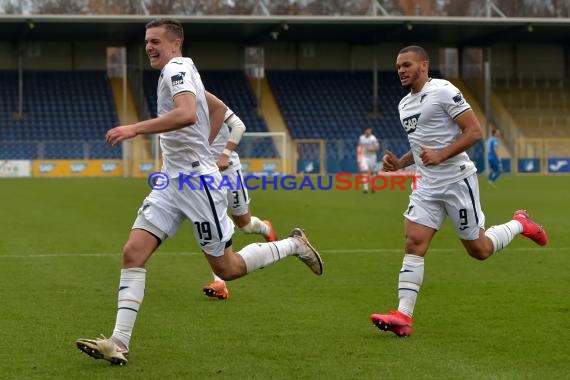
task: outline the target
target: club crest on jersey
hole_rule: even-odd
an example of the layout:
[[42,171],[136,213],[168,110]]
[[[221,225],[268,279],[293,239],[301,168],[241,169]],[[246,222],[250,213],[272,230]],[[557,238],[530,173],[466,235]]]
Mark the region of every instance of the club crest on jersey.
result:
[[459,91],[452,99],[457,105],[461,105],[465,102],[463,98],[461,93]]
[[184,80],[185,72],[179,72],[179,73],[173,76],[171,76],[171,81],[173,86],[183,84]]
[[403,127],[407,134],[411,134],[412,133],[416,130],[419,118],[421,116],[421,113],[420,113],[407,117],[402,120]]

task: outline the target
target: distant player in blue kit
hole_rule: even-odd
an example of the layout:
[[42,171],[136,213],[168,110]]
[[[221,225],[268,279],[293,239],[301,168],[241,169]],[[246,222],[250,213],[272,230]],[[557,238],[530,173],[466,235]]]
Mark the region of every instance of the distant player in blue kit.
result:
[[497,138],[500,137],[500,132],[497,128],[493,128],[491,132],[491,136],[489,137],[487,142],[488,146],[488,159],[489,169],[488,180],[490,185],[495,186],[494,182],[498,179],[502,171],[501,163],[498,152],[498,147],[499,143]]

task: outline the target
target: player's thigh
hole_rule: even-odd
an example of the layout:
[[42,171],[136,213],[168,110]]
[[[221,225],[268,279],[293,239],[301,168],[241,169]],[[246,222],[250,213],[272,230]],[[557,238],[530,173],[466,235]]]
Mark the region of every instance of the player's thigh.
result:
[[227,214],[227,208],[228,204],[227,195],[227,188],[218,186],[222,178],[220,172],[191,178],[195,189],[185,189],[178,192],[177,195],[176,203],[190,221],[192,225],[194,235],[202,250],[210,255],[217,256],[222,256],[227,244],[231,245],[230,241],[233,234],[234,227],[233,223]]
[[474,174],[456,183],[450,185],[446,195],[445,207],[448,214],[457,233],[462,240],[476,240],[480,238],[481,229],[484,228],[485,218],[480,203],[478,179],[476,174]]
[[226,175],[231,185],[231,189],[227,192],[228,204],[231,214],[235,216],[239,216],[247,214],[249,210],[249,206],[250,201],[249,194],[247,188],[244,183],[242,174],[240,170],[233,170]]
[[499,171],[500,166],[499,164],[499,160],[495,159],[490,159],[489,162],[489,166],[492,171]]

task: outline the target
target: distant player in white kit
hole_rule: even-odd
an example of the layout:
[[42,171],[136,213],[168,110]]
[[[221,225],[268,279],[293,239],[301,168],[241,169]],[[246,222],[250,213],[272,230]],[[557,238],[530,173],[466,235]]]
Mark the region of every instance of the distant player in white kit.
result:
[[524,210],[515,210],[513,219],[503,224],[484,230],[485,218],[480,206],[478,180],[475,166],[465,151],[482,138],[482,130],[474,113],[458,89],[446,80],[428,78],[429,58],[424,49],[418,46],[408,46],[400,51],[396,63],[397,71],[403,88],[409,92],[400,102],[398,108],[401,122],[410,142],[411,150],[399,158],[388,150],[383,159],[385,171],[395,171],[416,163],[418,176],[416,189],[412,191],[408,207],[404,213],[405,221],[405,252],[398,285],[399,306],[397,311],[386,314],[371,314],[372,323],[381,330],[390,331],[399,336],[409,336],[412,332],[412,317],[417,297],[423,281],[424,267],[424,257],[435,234],[447,216],[451,218],[452,223],[468,254],[477,260],[484,260],[508,245],[516,235],[521,234],[542,246],[547,244],[548,238],[544,229],[533,221]]
[[[146,24],[145,47],[152,68],[161,70],[158,86],[157,108],[159,117],[111,129],[107,132],[106,139],[109,144],[114,145],[140,134],[160,133],[160,142],[163,153],[163,172],[168,175],[171,184],[162,190],[154,189],[143,202],[123,250],[123,267],[120,277],[116,323],[111,337],[100,339],[78,339],[75,346],[93,358],[107,360],[113,364],[124,365],[128,360],[131,336],[139,309],[144,297],[146,274],[145,264],[164,239],[172,238],[182,223],[188,219],[192,224],[194,235],[213,271],[226,280],[236,279],[253,271],[270,265],[289,256],[297,256],[316,274],[321,275],[323,271],[322,262],[316,250],[311,246],[302,230],[295,227],[287,239],[269,243],[250,244],[237,253],[233,251],[231,238],[234,226],[227,214],[227,189],[220,186],[222,178],[210,148],[210,116],[214,125],[222,124],[226,109],[225,105],[205,91],[199,74],[192,60],[182,56],[183,30],[181,23],[172,19],[156,19]],[[181,183],[185,187],[179,190]]]
[[[229,184],[227,193],[229,209],[234,222],[243,233],[250,234],[261,234],[267,242],[277,241],[277,236],[270,221],[266,220],[262,221],[257,216],[251,216],[249,208],[250,198],[247,188],[243,182],[240,159],[236,149],[245,131],[246,127],[242,121],[229,107],[224,115],[224,124],[218,129],[213,125],[211,135],[218,131],[216,136],[210,147],[222,175],[229,179]],[[225,281],[213,272],[214,280],[203,288],[204,294],[210,297],[221,299],[228,299],[229,293]]]
[[[368,193],[368,182],[370,182],[377,169],[377,154],[380,149],[379,143],[376,137],[372,133],[372,127],[367,127],[363,129],[363,134],[359,137],[359,141],[358,145],[360,149],[361,153],[359,164],[359,168],[360,172],[368,176],[369,180],[364,185],[364,193]],[[371,187],[371,192],[374,193],[374,187]]]

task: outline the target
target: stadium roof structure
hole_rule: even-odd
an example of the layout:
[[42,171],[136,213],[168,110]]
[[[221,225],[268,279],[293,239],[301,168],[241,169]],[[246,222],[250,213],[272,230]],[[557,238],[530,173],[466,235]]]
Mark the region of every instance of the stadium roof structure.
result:
[[[346,42],[355,45],[361,45],[399,41],[406,43],[436,42],[450,46],[484,46],[501,42],[570,43],[570,18],[560,18],[440,17],[372,16],[162,16],[176,18],[184,24],[186,41],[227,41],[248,44],[257,44],[273,40],[293,42],[325,41]],[[99,41],[108,43],[128,45],[144,40],[144,24],[157,16],[124,16],[12,15],[0,15],[0,39],[15,41]]]

